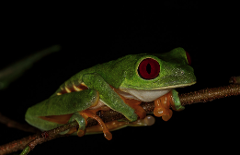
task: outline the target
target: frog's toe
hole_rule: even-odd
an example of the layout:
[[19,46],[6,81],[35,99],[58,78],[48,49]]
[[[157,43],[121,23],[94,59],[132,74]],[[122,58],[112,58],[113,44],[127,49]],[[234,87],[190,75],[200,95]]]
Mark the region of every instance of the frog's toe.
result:
[[160,117],[163,116],[163,109],[160,107],[155,107],[153,113],[156,117]]
[[85,132],[85,130],[78,129],[77,132],[78,137],[80,137],[84,136]]
[[[127,99],[122,96],[121,97],[127,105],[129,105],[132,109],[133,107],[134,111],[139,118],[142,119],[146,117],[146,111],[139,105],[143,102],[132,99]],[[134,120],[134,121],[138,119],[136,118],[131,119],[129,120]]]
[[165,121],[168,121],[172,116],[172,110],[158,107],[159,108],[154,108],[154,110],[153,114],[157,117],[163,117],[161,118]]
[[169,103],[173,100],[171,98],[171,93],[172,92],[168,93],[162,96],[154,101],[155,106],[153,114],[157,117],[163,117],[161,118],[165,121],[168,121],[172,116],[172,110],[170,109],[171,103]]
[[146,117],[146,112],[143,108],[139,106],[139,108],[135,109],[135,113],[137,114],[140,119],[142,119]]
[[164,121],[168,121],[172,116],[172,112],[173,114],[172,110],[168,109],[169,110],[165,110],[167,111],[163,114],[162,118]]
[[112,134],[108,131],[105,131],[104,133],[104,137],[109,140],[113,139],[112,138]]
[[170,102],[170,103],[173,110],[178,111],[184,110],[185,108],[186,107],[182,106],[180,100],[178,96],[178,92],[177,91],[173,89],[172,92],[172,100],[174,101]]
[[112,135],[109,131],[105,124],[99,116],[94,113],[96,110],[85,110],[79,113],[81,114],[81,115],[86,118],[90,117],[91,118],[95,119],[97,122],[98,120],[98,122],[101,127],[104,134],[104,137],[109,140],[113,139],[112,138]]
[[[77,130],[77,134],[80,138],[81,137],[85,134],[86,121],[84,117],[82,116],[77,112],[76,114],[75,112],[69,120],[69,122],[71,122],[75,120],[76,120],[79,126]],[[76,129],[73,129],[67,132],[70,133],[70,134],[76,131]]]

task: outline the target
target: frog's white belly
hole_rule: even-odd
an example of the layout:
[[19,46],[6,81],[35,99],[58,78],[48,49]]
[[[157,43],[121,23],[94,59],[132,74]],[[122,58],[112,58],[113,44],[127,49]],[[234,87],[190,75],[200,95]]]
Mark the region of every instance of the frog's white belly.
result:
[[155,90],[141,90],[131,89],[127,89],[123,91],[118,91],[118,93],[128,99],[133,99],[138,100],[144,102],[151,102],[164,95],[168,93],[171,89]]
[[[117,92],[118,93],[124,97],[128,99],[132,99],[144,102],[151,102],[164,95],[168,93],[171,89],[155,90],[143,90],[127,89],[129,90],[119,91],[121,90],[116,90]],[[96,109],[102,106],[104,106],[107,104],[105,103],[100,98],[98,102],[94,107],[88,108],[91,109]]]

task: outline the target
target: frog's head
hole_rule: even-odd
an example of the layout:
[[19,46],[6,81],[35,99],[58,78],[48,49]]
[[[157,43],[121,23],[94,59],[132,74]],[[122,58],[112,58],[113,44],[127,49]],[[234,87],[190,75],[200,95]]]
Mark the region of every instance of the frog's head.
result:
[[126,65],[125,70],[123,73],[123,80],[119,86],[119,90],[123,92],[121,93],[126,96],[128,94],[133,96],[139,100],[147,102],[152,101],[165,94],[174,88],[189,86],[196,83],[196,78],[194,74],[193,68],[189,64],[189,62],[187,54],[183,48],[177,48],[167,53],[159,54],[145,54],[129,55],[127,59]]

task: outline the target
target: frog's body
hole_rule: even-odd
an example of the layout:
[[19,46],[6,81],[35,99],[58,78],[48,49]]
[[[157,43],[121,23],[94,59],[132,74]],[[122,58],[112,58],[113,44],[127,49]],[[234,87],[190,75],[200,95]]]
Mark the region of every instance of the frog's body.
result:
[[[191,65],[189,67],[186,52],[181,48],[177,48],[167,53],[161,54],[144,54],[128,55],[117,60],[95,66],[81,71],[73,76],[59,87],[60,88],[48,99],[29,108],[26,114],[26,121],[32,125],[44,130],[48,130],[71,121],[76,120],[79,124],[78,135],[83,136],[87,117],[97,118],[100,124],[102,124],[100,119],[93,113],[102,108],[107,106],[113,110],[123,114],[130,122],[135,121],[139,118],[141,119],[145,117],[145,111],[138,105],[142,102],[150,102],[155,101],[156,105],[155,112],[156,116],[170,115],[164,120],[168,120],[171,116],[171,112],[164,110],[171,106],[169,101],[168,107],[165,102],[161,105],[157,103],[162,96],[170,97],[173,96],[174,103],[171,103],[173,108],[176,110],[182,110],[183,108],[180,103],[176,92],[173,88],[188,86],[194,84],[196,80]],[[107,128],[103,126],[103,132],[108,133]]]

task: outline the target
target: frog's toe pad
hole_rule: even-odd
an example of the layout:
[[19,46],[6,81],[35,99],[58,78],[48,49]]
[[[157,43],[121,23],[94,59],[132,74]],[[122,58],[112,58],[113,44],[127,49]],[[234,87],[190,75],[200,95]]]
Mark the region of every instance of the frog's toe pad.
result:
[[112,134],[108,131],[105,131],[104,133],[104,137],[109,140],[113,139],[112,138]]
[[167,113],[162,116],[162,118],[164,121],[168,121],[172,116],[172,112],[173,114],[172,110],[169,109]]
[[84,136],[85,132],[84,130],[78,129],[77,133],[78,137],[80,137]]
[[161,118],[165,121],[168,121],[172,116],[172,110],[168,109],[160,108],[154,108],[154,112],[153,112],[156,117],[163,117]]
[[157,117],[163,117],[161,118],[165,121],[168,121],[172,116],[172,110],[170,109],[172,100],[171,97],[171,93],[172,92],[168,93],[162,96],[154,101],[155,106],[153,114]]
[[143,119],[138,119],[137,121],[131,122],[128,123],[128,126],[150,126],[154,124],[155,122],[155,118],[153,116],[149,115],[148,115]]
[[160,117],[163,116],[163,109],[161,108],[154,108],[154,112],[153,112],[156,117]]

